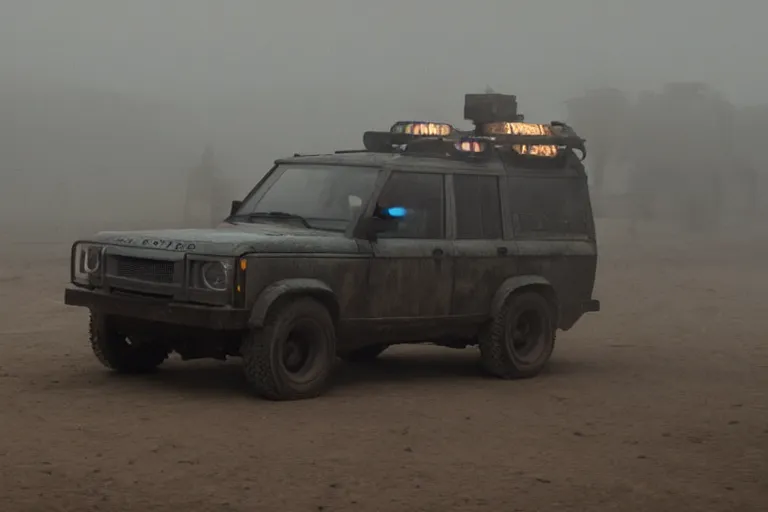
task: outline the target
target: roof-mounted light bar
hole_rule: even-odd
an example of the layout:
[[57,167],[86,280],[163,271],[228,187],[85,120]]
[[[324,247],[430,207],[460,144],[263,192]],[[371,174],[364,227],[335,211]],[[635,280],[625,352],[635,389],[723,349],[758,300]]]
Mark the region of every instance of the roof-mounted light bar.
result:
[[554,145],[512,145],[512,149],[516,152],[521,155],[535,156],[539,157],[556,158],[560,154],[558,146]]
[[538,124],[524,122],[524,117],[518,113],[516,96],[493,93],[465,95],[464,117],[475,124],[475,134],[479,136],[494,137],[494,143],[499,149],[508,148],[521,155],[552,158],[562,154],[561,148],[578,149],[582,155],[582,159],[586,157],[586,150],[584,146],[584,140],[577,136],[574,131],[562,123]]
[[489,123],[478,124],[477,130],[480,134],[488,136],[499,135],[539,136],[552,136],[553,132],[550,126],[542,124],[529,123],[523,122],[493,122]]
[[[542,137],[546,138],[554,136],[553,130],[549,125],[521,122],[492,122],[478,125],[477,129],[481,134],[489,136],[504,135],[509,135],[523,137]],[[536,156],[552,158],[559,156],[558,146],[555,144],[513,144],[512,149],[520,155]]]
[[399,121],[391,127],[390,132],[418,136],[433,136],[443,137],[450,136],[454,131],[452,125],[445,123],[439,123],[427,121]]
[[569,126],[564,123],[554,121],[548,124],[541,124],[517,122],[501,122],[482,124],[477,127],[477,131],[493,138],[498,146],[511,146],[514,151],[521,155],[553,158],[563,153],[565,149],[579,150],[581,160],[586,159],[586,152],[585,141],[574,132]]
[[461,153],[470,155],[475,154],[485,154],[493,149],[492,139],[484,137],[463,137],[453,144],[457,151]]
[[[493,119],[485,122],[475,122],[475,130],[471,132],[463,132],[456,129],[451,124],[426,121],[398,121],[386,132],[368,131],[363,137],[366,150],[373,152],[391,153],[401,151],[420,140],[418,147],[409,148],[408,152],[425,154],[430,152],[447,156],[490,155],[490,151],[495,148],[504,151],[512,151],[523,156],[554,158],[562,154],[564,149],[575,149],[581,153],[581,160],[586,159],[586,150],[583,139],[576,134],[568,125],[558,122],[546,124],[527,123],[522,121],[522,116],[517,115],[516,120],[499,120],[498,118],[516,113],[516,101],[513,96],[493,95],[467,95],[480,97],[475,104],[476,110],[489,109],[483,119]],[[488,100],[488,96],[502,96],[502,104],[483,105],[481,100]],[[468,107],[465,103],[465,114]]]

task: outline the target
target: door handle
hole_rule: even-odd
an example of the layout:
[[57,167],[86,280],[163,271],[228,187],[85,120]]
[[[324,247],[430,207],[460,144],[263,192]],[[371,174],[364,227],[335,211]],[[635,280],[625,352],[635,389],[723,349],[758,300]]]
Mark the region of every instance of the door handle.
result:
[[439,258],[443,256],[445,254],[444,253],[443,249],[439,248],[435,248],[432,252],[433,257]]
[[499,247],[497,247],[497,254],[503,256],[508,254],[508,250],[507,247],[501,246]]

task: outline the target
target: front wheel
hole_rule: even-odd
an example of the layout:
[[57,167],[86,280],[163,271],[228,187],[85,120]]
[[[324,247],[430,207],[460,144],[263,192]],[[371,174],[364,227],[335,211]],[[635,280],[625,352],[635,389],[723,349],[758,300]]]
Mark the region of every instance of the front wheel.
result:
[[117,330],[111,317],[97,312],[91,312],[89,325],[90,343],[93,353],[104,366],[119,373],[133,374],[138,373],[147,373],[154,370],[167,359],[169,352],[168,348],[155,340],[138,337],[126,336]]
[[258,395],[271,400],[295,400],[313,398],[322,394],[329,384],[336,355],[336,342],[334,325],[328,310],[321,304],[312,298],[301,298],[276,306],[275,311],[270,311],[263,327],[247,334],[241,348],[246,379],[252,390]]
[[511,295],[482,334],[479,341],[482,365],[487,372],[494,376],[505,379],[533,377],[541,371],[549,360],[554,348],[556,330],[554,308],[543,295],[533,292],[523,292]]

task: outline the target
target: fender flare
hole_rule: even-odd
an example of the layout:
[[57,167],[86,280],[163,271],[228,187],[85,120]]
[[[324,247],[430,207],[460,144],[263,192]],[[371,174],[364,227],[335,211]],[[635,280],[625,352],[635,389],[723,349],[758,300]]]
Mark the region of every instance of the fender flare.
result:
[[522,275],[506,279],[500,286],[495,293],[491,303],[491,317],[495,317],[500,312],[510,295],[519,291],[524,288],[533,286],[540,287],[545,287],[552,294],[549,298],[554,299],[553,307],[555,308],[555,313],[559,318],[559,305],[554,287],[546,278],[536,275]]
[[336,295],[330,287],[320,280],[307,278],[293,278],[278,281],[269,285],[261,291],[252,308],[248,323],[250,327],[262,327],[271,307],[278,301],[288,296],[306,295],[317,299],[327,307],[335,323],[337,322],[339,311],[338,301]]

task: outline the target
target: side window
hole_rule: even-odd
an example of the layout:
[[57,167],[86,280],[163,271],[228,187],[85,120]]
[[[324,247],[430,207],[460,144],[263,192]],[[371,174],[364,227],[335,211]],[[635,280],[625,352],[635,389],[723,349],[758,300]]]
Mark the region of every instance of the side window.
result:
[[453,177],[456,203],[456,233],[457,239],[502,239],[502,223],[501,206],[499,192],[499,179],[495,176],[473,175],[464,175],[458,174]]
[[545,178],[533,177],[510,177],[508,181],[509,185],[509,195],[515,221],[515,226],[518,236],[532,235],[561,236],[566,238],[591,236],[588,188],[585,179],[562,177]]
[[391,175],[380,195],[377,205],[384,206],[397,206],[404,207],[407,211],[407,216],[399,221],[395,230],[381,233],[379,236],[383,238],[405,238],[440,239],[444,237],[444,196],[443,175],[427,173],[408,173],[395,171]]

